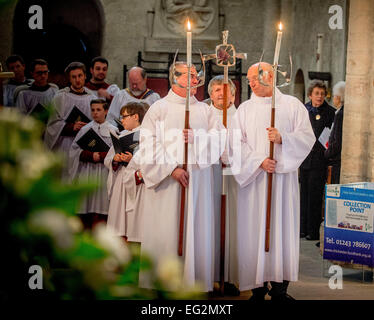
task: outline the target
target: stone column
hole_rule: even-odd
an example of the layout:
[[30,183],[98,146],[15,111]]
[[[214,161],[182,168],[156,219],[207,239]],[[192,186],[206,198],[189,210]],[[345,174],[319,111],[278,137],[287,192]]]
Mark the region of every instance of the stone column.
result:
[[374,137],[371,132],[370,124],[374,124],[374,61],[373,57],[374,51],[374,1],[370,0],[355,0],[350,2],[348,43],[347,54],[347,61],[346,84],[343,131],[342,165],[341,178],[341,183],[357,182],[362,181],[373,181]]

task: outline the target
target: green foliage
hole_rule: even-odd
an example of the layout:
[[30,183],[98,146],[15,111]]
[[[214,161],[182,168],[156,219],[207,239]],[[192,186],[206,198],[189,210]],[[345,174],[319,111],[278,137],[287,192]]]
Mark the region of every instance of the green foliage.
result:
[[[94,183],[78,182],[71,184],[61,183],[62,162],[60,157],[44,148],[41,138],[44,128],[43,123],[31,117],[24,116],[12,109],[1,109],[0,114],[0,220],[0,242],[6,244],[2,252],[3,262],[0,266],[0,273],[7,275],[3,281],[0,296],[6,299],[17,298],[70,299],[140,299],[193,297],[196,293],[181,290],[179,268],[172,262],[171,273],[167,268],[155,271],[151,260],[144,258],[140,259],[140,249],[138,244],[128,245],[119,237],[111,236],[104,225],[96,227],[92,232],[84,231],[81,221],[75,214],[82,198],[97,187]],[[43,290],[32,290],[28,287],[29,269],[33,265],[40,265],[43,271]],[[158,289],[154,291],[138,288],[138,275],[140,270],[149,273]],[[179,292],[178,296],[167,291],[171,288]]]

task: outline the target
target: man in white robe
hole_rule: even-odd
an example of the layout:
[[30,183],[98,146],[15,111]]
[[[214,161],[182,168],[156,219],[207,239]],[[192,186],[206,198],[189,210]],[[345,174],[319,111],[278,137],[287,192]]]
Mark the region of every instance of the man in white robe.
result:
[[56,85],[52,83],[48,83],[48,73],[49,73],[47,60],[39,59],[35,59],[31,64],[31,74],[34,80],[31,86],[27,85],[18,87],[16,90],[18,96],[16,102],[16,106],[22,113],[27,114],[32,113],[34,108],[40,103],[43,107],[48,107],[54,97],[59,89]]
[[[298,281],[300,216],[299,199],[298,168],[309,153],[315,141],[313,132],[306,109],[299,100],[291,96],[284,95],[276,88],[276,97],[275,128],[270,128],[272,89],[271,85],[273,76],[271,66],[266,63],[261,63],[265,75],[264,80],[270,86],[264,86],[258,82],[258,63],[249,68],[247,76],[253,93],[250,100],[246,101],[240,105],[232,121],[232,130],[230,134],[230,147],[235,148],[233,160],[235,168],[240,168],[235,172],[235,177],[240,187],[238,191],[238,238],[239,280],[240,290],[247,290],[252,289],[253,301],[263,300],[268,291],[267,282],[270,281],[272,287],[268,294],[275,300],[293,299],[286,293],[289,281]],[[267,172],[273,173],[273,180],[270,233],[270,251],[265,253],[265,230],[267,195]],[[269,140],[274,142],[274,160],[269,159]],[[235,132],[240,134],[240,139],[234,139]]]
[[[142,161],[140,168],[146,188],[144,194],[144,219],[142,235],[141,256],[149,255],[157,267],[163,259],[172,257],[178,260],[179,223],[181,199],[181,185],[186,186],[185,216],[183,251],[183,256],[179,257],[183,265],[183,280],[186,285],[200,284],[203,291],[207,292],[213,290],[214,275],[214,247],[212,177],[211,164],[217,162],[220,156],[219,147],[219,136],[222,132],[224,141],[226,132],[221,122],[214,114],[212,109],[204,103],[198,102],[194,96],[197,88],[191,89],[189,125],[190,129],[184,129],[186,93],[186,89],[179,86],[187,87],[187,67],[185,63],[179,61],[176,65],[177,83],[172,83],[172,87],[167,96],[153,104],[147,112],[142,124],[140,148],[137,154]],[[189,150],[187,172],[182,168],[184,144],[188,140]],[[145,273],[140,272],[140,286],[151,288],[152,284]],[[196,70],[193,66],[191,72],[191,86],[198,83]]]
[[114,119],[119,119],[120,113],[121,108],[129,102],[145,102],[150,106],[156,101],[160,99],[159,94],[150,89],[146,87],[147,78],[146,71],[142,68],[138,67],[134,67],[129,70],[128,74],[130,87],[129,88],[123,89],[116,93],[111,103],[107,119],[110,122],[117,127],[117,124]]
[[[51,116],[48,122],[44,138],[44,142],[49,149],[61,152],[62,154],[66,156],[75,137],[81,128],[88,123],[81,121],[77,121],[74,123],[70,123],[66,122],[75,105],[85,116],[91,119],[90,101],[97,98],[95,95],[88,93],[84,86],[86,77],[86,70],[84,64],[77,62],[73,62],[67,66],[65,72],[70,80],[71,85],[59,91],[53,99],[52,104],[54,113]],[[62,179],[69,178],[67,166],[64,166],[62,174]]]
[[[229,167],[225,169],[225,177],[227,186],[226,205],[225,249],[224,277],[225,285],[225,294],[232,295],[239,295],[240,293],[235,285],[238,285],[237,242],[237,193],[238,185],[232,174],[226,174],[231,173]],[[220,230],[221,220],[221,204],[222,182],[222,162],[212,165],[213,173],[213,184],[214,188],[213,193],[214,198],[215,240],[215,281],[220,281],[220,240],[221,234]],[[221,123],[223,120],[223,111],[224,79],[222,75],[212,78],[208,86],[208,90],[211,102],[211,107]],[[235,99],[236,88],[233,82],[229,78],[228,92],[227,94],[229,105],[227,109],[227,125],[228,131],[231,126],[231,121],[236,111],[234,103]]]

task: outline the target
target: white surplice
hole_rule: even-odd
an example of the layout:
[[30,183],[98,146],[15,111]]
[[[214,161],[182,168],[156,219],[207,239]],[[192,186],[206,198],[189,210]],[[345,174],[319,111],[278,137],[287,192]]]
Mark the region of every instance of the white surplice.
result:
[[[62,136],[61,133],[66,124],[66,120],[73,108],[75,106],[90,119],[92,119],[90,105],[90,101],[96,98],[93,94],[88,94],[80,95],[70,92],[70,88],[68,87],[59,91],[55,96],[52,101],[53,110],[54,112],[49,119],[46,129],[44,138],[44,142],[47,147],[52,150],[59,151],[64,155],[68,154],[74,138],[73,136]],[[63,179],[69,179],[67,166],[65,166],[62,173]]]
[[[237,244],[237,195],[238,185],[233,175],[226,174],[225,177],[227,189],[226,199],[225,244],[224,281],[236,284],[238,283],[238,267]],[[212,166],[213,172],[213,184],[214,210],[215,246],[215,281],[220,281],[220,241],[221,233],[220,229],[221,221],[221,205],[222,183],[222,166],[221,162],[219,164],[215,164]],[[232,118],[236,111],[235,105],[231,105],[227,110],[227,128],[230,130]],[[215,107],[211,103],[211,107],[221,123],[223,120],[223,111]],[[224,169],[229,173],[229,168]]]
[[[141,225],[142,211],[138,210],[141,206],[141,194],[145,184],[136,185],[135,177],[135,173],[138,169],[133,157],[126,167],[120,164],[116,171],[113,170],[112,163],[115,153],[114,149],[112,146],[103,162],[109,170],[107,187],[110,201],[109,206],[107,226],[113,233],[119,236],[126,236],[128,241],[137,242],[141,242]],[[131,131],[122,130],[120,137],[130,134],[134,132],[139,132],[140,126]]]
[[49,105],[52,101],[52,100],[59,90],[55,84],[49,83],[50,87],[47,90],[43,91],[32,90],[32,87],[29,87],[28,89],[20,91],[17,98],[16,102],[16,106],[19,110],[21,112],[25,114],[29,114],[34,108],[38,103],[45,107]]
[[[142,162],[140,166],[146,188],[144,194],[144,213],[142,237],[141,255],[149,255],[154,261],[156,266],[166,257],[178,257],[179,222],[181,189],[180,184],[171,175],[174,169],[183,162],[183,152],[177,152],[184,149],[184,141],[182,131],[184,127],[185,109],[185,98],[178,96],[171,89],[166,97],[154,103],[146,114],[142,124],[140,149],[136,155]],[[194,96],[190,98],[190,128],[194,130],[194,143],[189,145],[189,156],[190,160],[187,169],[189,173],[189,183],[186,194],[185,211],[185,224],[183,254],[181,261],[183,265],[184,284],[192,285],[199,281],[204,291],[209,291],[213,290],[214,272],[214,232],[213,228],[214,220],[213,216],[214,212],[212,192],[212,175],[211,164],[217,162],[221,154],[219,148],[218,138],[221,132],[224,140],[226,132],[222,124],[214,114],[212,109],[204,103],[198,102]],[[141,271],[140,276],[140,287],[153,287],[146,275]],[[158,163],[150,163],[146,153],[153,150]],[[206,150],[210,155],[207,161],[206,154],[200,150]]]
[[113,126],[107,122],[100,124],[94,121],[93,120],[81,129],[75,138],[71,146],[69,153],[69,160],[68,165],[69,173],[69,177],[71,181],[78,179],[85,182],[92,181],[99,184],[99,186],[94,192],[83,199],[78,214],[95,213],[104,214],[108,214],[109,201],[107,188],[108,170],[103,163],[98,162],[98,163],[80,161],[80,155],[83,150],[80,147],[77,142],[91,127],[103,140],[111,148],[112,143],[109,130],[116,130]]
[[154,92],[150,94],[143,99],[138,99],[134,97],[127,92],[127,90],[123,89],[116,93],[110,105],[109,112],[108,110],[107,120],[111,123],[116,126],[116,121],[115,123],[114,119],[118,119],[120,116],[120,111],[123,106],[130,102],[143,102],[149,104],[147,105],[151,105],[156,101],[160,99],[160,97],[158,93]]
[[[232,130],[240,130],[242,140],[238,142],[241,148],[241,152],[234,152],[234,162],[242,167],[235,177],[240,187],[238,191],[238,238],[239,280],[240,290],[246,290],[262,286],[265,281],[283,282],[283,280],[294,281],[298,280],[299,254],[300,212],[298,174],[298,168],[309,153],[315,141],[315,137],[310,123],[307,110],[299,100],[291,96],[283,94],[276,88],[276,101],[275,126],[279,131],[282,137],[282,144],[274,144],[274,158],[277,162],[273,179],[270,234],[270,251],[265,254],[265,229],[267,194],[267,173],[259,167],[269,154],[269,142],[267,129],[270,125],[271,109],[271,97],[262,98],[252,94],[251,99],[241,104],[233,118],[232,125]],[[238,146],[232,138],[230,130],[230,147],[237,148]]]

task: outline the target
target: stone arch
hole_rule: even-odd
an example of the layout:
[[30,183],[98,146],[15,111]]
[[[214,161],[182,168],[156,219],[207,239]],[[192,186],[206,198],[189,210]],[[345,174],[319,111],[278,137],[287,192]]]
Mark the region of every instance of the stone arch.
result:
[[305,103],[305,95],[306,97],[305,90],[305,81],[304,77],[303,72],[300,68],[296,73],[294,84],[294,96],[298,98],[302,103]]
[[[17,4],[13,21],[13,26],[14,30],[13,37],[13,52],[23,56],[27,64],[36,58],[44,58],[49,62],[51,74],[50,75],[50,81],[56,83],[60,86],[66,86],[66,81],[63,75],[64,70],[67,64],[73,61],[80,61],[89,66],[89,63],[92,58],[101,54],[103,39],[104,13],[100,0],[82,0],[78,1],[72,0],[56,1],[36,0],[20,0]],[[31,5],[39,5],[43,10],[43,30],[31,30],[28,23],[31,16],[28,12]]]

